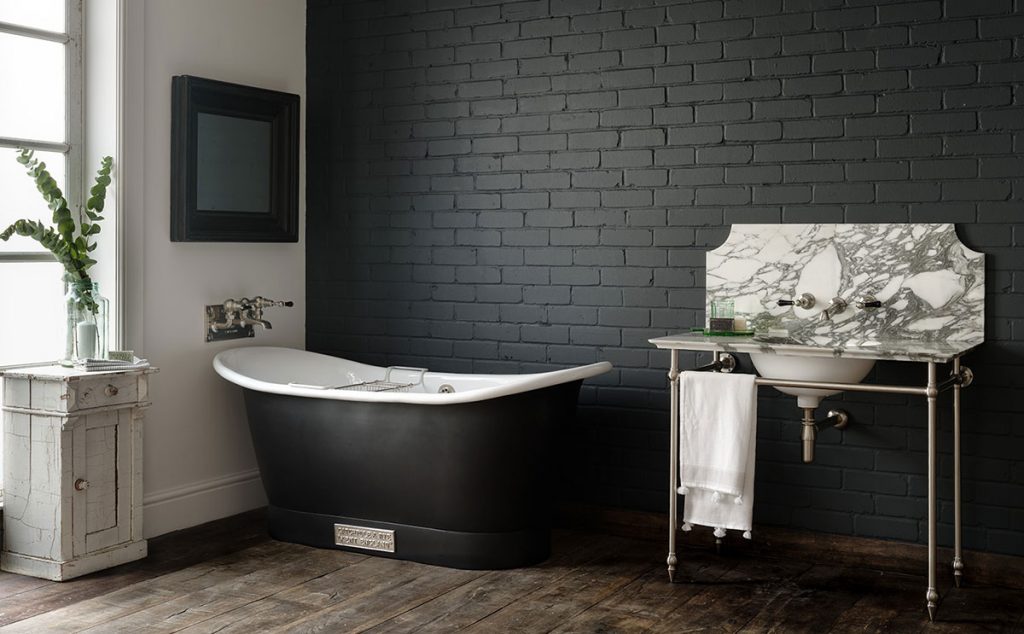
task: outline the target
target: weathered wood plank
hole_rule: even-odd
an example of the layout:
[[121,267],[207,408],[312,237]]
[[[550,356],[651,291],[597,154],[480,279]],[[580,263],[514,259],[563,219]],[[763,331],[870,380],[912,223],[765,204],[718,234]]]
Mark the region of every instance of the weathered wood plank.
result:
[[278,628],[335,632],[365,629],[394,616],[483,574],[479,571],[462,571],[385,558],[369,557],[364,561],[305,582],[275,595],[255,601],[183,630],[188,633],[215,632],[226,634],[233,632],[274,631]]
[[[885,575],[877,580],[870,588],[866,588],[857,602],[841,613],[831,631],[840,632],[884,631],[891,632],[917,631],[940,632],[1001,632],[1020,631],[1021,620],[1024,615],[1024,594],[1020,590],[986,586],[974,586],[955,589],[951,585],[939,588],[942,599],[936,622],[927,622],[924,597],[925,578],[906,575]],[[840,582],[847,583],[855,574],[851,574]]]
[[861,571],[835,566],[815,566],[786,585],[786,590],[766,605],[756,617],[746,624],[741,632],[800,632],[817,633],[829,630],[837,620],[842,612],[857,602],[862,596],[865,588],[869,588],[883,573],[875,571]]
[[810,568],[812,564],[804,562],[763,561],[736,557],[737,565],[714,582],[698,581],[704,586],[704,590],[675,610],[652,628],[652,632],[674,632],[704,628],[729,631],[737,631],[757,616],[771,601],[784,592],[792,592],[795,586],[793,579]]
[[546,561],[534,567],[489,572],[476,579],[404,613],[398,615],[370,629],[368,633],[423,632],[450,632],[466,627],[569,574],[590,561],[624,545],[627,541],[619,538],[594,534],[560,533],[553,540],[553,555]]
[[[823,533],[799,529],[757,525],[752,540],[726,538],[726,547],[729,552],[755,557],[796,559],[858,568],[869,566],[875,569],[916,576],[926,574],[927,545],[863,537]],[[559,519],[564,527],[658,541],[664,546],[666,541],[667,514],[574,504],[566,504],[559,507]],[[1004,587],[1024,590],[1024,575],[1019,574],[1024,564],[1024,557],[973,551],[964,551],[970,583]],[[683,553],[694,547],[710,548],[715,541],[710,531],[694,531],[686,533],[677,532],[678,542]],[[941,574],[948,574],[948,562],[952,562],[952,548],[939,547],[938,552]]]
[[546,632],[603,600],[635,580],[652,567],[652,543],[629,541],[619,548],[575,569],[569,574],[507,606],[466,628],[470,632]]
[[5,572],[0,572],[0,600],[12,596],[24,593],[50,584],[52,582],[37,578]]
[[285,555],[279,555],[259,569],[168,600],[114,620],[100,623],[82,632],[108,632],[112,631],[160,633],[174,632],[291,588],[305,581],[362,561],[363,557],[339,551],[321,551],[309,548],[298,547]]
[[705,584],[719,579],[736,565],[734,561],[705,553],[687,553],[687,559],[677,572],[684,578],[676,583],[669,583],[664,565],[659,564],[620,591],[570,619],[555,629],[552,633],[589,632],[618,632],[645,631],[657,625],[672,612],[705,590]]
[[330,606],[275,631],[332,632],[353,632],[362,631],[418,606],[434,597],[447,592],[485,574],[484,572],[438,568],[414,564],[418,568],[430,568],[406,583],[388,587],[380,591],[350,600],[341,605]]
[[10,626],[9,631],[80,631],[90,627],[109,623],[155,606],[162,606],[185,597],[195,600],[196,593],[232,583],[254,573],[262,574],[297,561],[309,566],[307,549],[289,544],[269,542],[245,551],[225,556],[175,572],[133,584],[124,588],[86,600],[24,620]]
[[670,632],[704,630],[758,632],[972,632],[1021,631],[1024,626],[1024,590],[972,584],[961,589],[941,588],[944,600],[936,623],[929,624],[923,608],[924,577],[804,560],[780,560],[731,549],[721,558],[706,550],[687,549],[681,553],[678,583],[667,583],[662,543],[593,533],[555,531],[554,557],[537,567],[502,571],[463,571],[273,541],[266,536],[262,511],[153,539],[150,558],[61,584],[0,573],[0,624],[14,624],[8,631],[183,632],[385,632],[581,632]]
[[150,542],[148,558],[67,582],[60,583],[38,580],[38,584],[31,583],[5,586],[11,590],[0,594],[0,626],[15,622],[104,594],[165,573],[186,568],[221,555],[240,551],[257,544],[269,542],[265,526],[265,510],[262,509],[159,537]]

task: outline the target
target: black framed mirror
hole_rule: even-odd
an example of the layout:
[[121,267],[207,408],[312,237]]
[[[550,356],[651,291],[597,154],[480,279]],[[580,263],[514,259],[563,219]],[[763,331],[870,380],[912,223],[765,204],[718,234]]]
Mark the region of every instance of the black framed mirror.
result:
[[184,75],[172,79],[171,241],[258,242],[296,242],[298,238],[298,177],[300,112],[298,95]]

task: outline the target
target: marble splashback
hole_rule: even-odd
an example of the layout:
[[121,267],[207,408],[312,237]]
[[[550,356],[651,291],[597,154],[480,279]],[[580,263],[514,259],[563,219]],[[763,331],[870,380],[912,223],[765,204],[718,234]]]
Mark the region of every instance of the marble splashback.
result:
[[[882,340],[955,341],[980,341],[984,334],[984,255],[970,250],[959,241],[952,224],[735,224],[725,243],[707,254],[706,307],[709,315],[712,302],[731,298],[737,314],[761,334],[785,329],[792,339],[816,345],[845,345]],[[816,296],[816,305],[809,309],[776,306],[778,298],[793,299],[806,291]],[[848,301],[848,309],[826,322],[819,315],[836,295]],[[857,309],[855,300],[870,293],[883,303],[881,309]]]

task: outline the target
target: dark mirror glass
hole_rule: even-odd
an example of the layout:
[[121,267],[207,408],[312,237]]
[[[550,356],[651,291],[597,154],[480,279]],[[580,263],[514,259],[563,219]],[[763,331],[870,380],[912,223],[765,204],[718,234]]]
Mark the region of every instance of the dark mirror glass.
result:
[[197,208],[206,211],[270,212],[272,127],[271,122],[199,112],[197,119]]

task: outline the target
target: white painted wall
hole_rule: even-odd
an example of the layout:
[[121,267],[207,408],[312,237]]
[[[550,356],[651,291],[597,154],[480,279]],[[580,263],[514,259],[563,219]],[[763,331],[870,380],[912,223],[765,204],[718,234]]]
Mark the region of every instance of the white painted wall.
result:
[[[215,353],[235,345],[305,346],[305,244],[173,243],[169,240],[171,77],[187,74],[300,94],[305,112],[305,1],[297,0],[127,0],[123,15],[126,31],[122,93],[121,177],[126,267],[125,344],[150,359],[162,371],[152,379],[152,402],[145,424],[144,467],[145,535],[150,537],[264,505],[240,391],[217,377],[210,364]],[[258,295],[295,302],[295,308],[270,309],[266,315],[275,328],[258,334],[255,340],[207,344],[203,332],[203,307],[227,298]],[[305,142],[300,149],[300,237],[304,232],[305,200]]]

